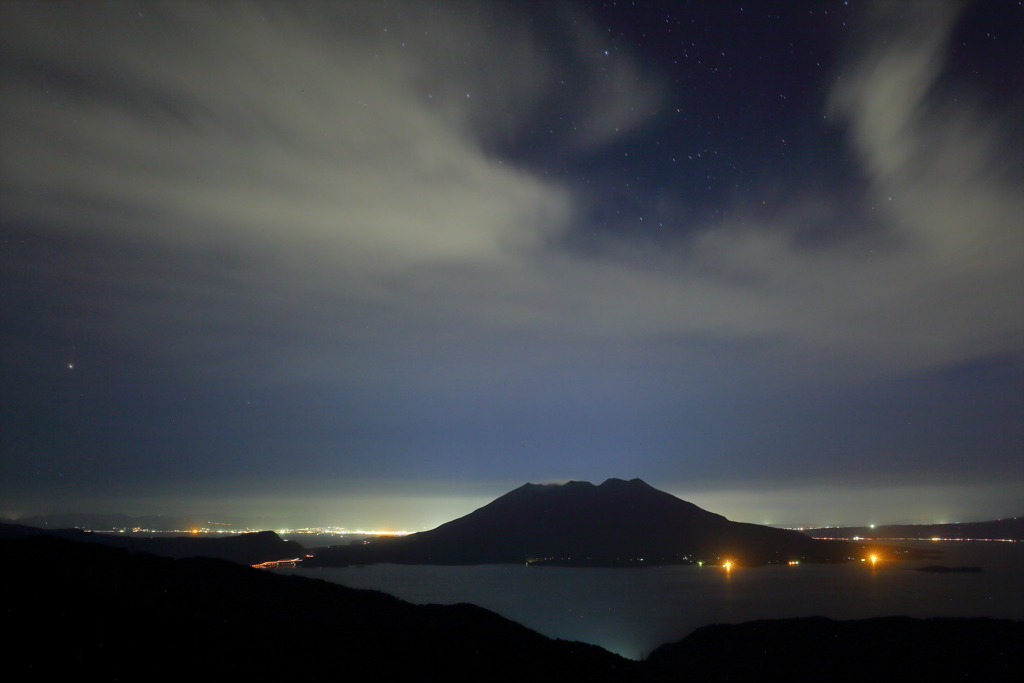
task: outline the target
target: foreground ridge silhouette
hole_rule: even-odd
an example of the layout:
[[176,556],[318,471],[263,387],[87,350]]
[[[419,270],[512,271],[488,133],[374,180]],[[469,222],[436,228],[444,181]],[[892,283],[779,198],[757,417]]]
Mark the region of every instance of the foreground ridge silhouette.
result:
[[702,562],[716,564],[726,561],[747,566],[790,561],[839,562],[864,555],[862,546],[844,541],[815,540],[800,532],[732,521],[655,488],[639,479],[625,480],[612,478],[599,485],[573,481],[563,484],[525,484],[467,515],[427,531],[396,538],[381,538],[318,551],[303,564],[307,566],[337,566],[382,562],[412,564],[454,564],[529,563],[609,567],[648,566]]
[[5,671],[15,680],[143,680],[148,681],[345,678],[459,680],[685,681],[724,680],[852,681],[857,680],[941,681],[946,680],[1017,681],[1024,670],[1024,622],[986,619],[912,619],[900,617],[841,622],[820,618],[764,621],[701,628],[680,642],[658,648],[644,663],[628,660],[592,645],[551,639],[474,605],[413,605],[376,591],[358,590],[303,577],[278,575],[219,560],[196,558],[177,560],[49,536],[0,541],[0,556],[9,592],[4,611],[13,634],[6,637]]
[[16,625],[15,641],[8,640],[8,652],[18,654],[16,665],[28,680],[60,680],[64,675],[80,679],[83,673],[99,674],[102,680],[258,680],[306,678],[310,675],[347,676],[364,670],[380,680],[425,673],[457,680],[487,680],[492,674],[579,676],[596,680],[628,680],[637,663],[589,644],[550,639],[476,605],[414,605],[377,591],[351,589],[319,580],[271,573],[221,560],[204,558],[172,559],[47,536],[0,541],[0,554],[9,586],[20,596],[6,605],[7,623]]

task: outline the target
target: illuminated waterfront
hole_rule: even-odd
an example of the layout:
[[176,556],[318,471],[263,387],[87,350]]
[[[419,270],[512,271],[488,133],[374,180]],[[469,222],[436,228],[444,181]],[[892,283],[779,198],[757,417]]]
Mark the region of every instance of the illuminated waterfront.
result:
[[[254,528],[233,528],[197,526],[188,528],[159,530],[140,527],[122,527],[102,529],[91,529],[76,527],[90,533],[114,534],[123,533],[151,536],[180,535],[211,535],[218,536],[256,533],[265,530]],[[416,532],[403,530],[370,530],[328,526],[323,527],[282,528],[270,529],[282,537],[291,536],[299,537],[332,536],[340,537],[373,536],[404,536]]]

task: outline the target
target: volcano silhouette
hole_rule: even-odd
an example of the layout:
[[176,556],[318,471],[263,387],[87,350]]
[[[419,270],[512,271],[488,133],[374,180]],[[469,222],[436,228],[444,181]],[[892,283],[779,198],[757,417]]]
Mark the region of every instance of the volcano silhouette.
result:
[[395,538],[383,538],[323,549],[307,560],[305,566],[335,566],[384,562],[407,564],[449,564],[535,563],[580,566],[644,566],[693,563],[755,565],[788,561],[843,561],[857,554],[858,546],[848,543],[816,540],[798,532],[733,521],[654,488],[639,479],[625,480],[612,478],[599,485],[574,481],[562,484],[525,484],[472,513],[428,531]]

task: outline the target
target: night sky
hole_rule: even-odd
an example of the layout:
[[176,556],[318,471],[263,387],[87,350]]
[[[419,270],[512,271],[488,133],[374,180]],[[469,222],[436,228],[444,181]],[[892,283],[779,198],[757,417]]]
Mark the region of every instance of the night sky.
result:
[[870,2],[859,0],[638,2],[0,3],[0,447],[0,517],[63,511],[190,514],[247,524],[420,529],[462,515],[522,483],[635,477],[736,520],[780,524],[970,521],[1024,513],[1024,5],[1017,0]]

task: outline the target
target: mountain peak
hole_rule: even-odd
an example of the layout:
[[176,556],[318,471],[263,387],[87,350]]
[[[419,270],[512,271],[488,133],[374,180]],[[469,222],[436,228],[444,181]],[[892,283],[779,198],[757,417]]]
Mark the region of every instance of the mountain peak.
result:
[[617,478],[609,478],[600,484],[596,485],[588,481],[569,480],[564,482],[532,483],[524,484],[521,489],[547,490],[570,489],[599,489],[622,488],[626,487],[635,488],[654,489],[650,485],[638,478],[628,480]]
[[844,547],[830,553],[825,546],[798,532],[733,522],[651,486],[639,478],[628,480],[610,478],[598,485],[583,481],[541,484],[527,483],[465,516],[420,533],[353,546],[339,546],[317,553],[310,566],[388,562],[419,564],[545,563],[569,563],[590,566],[644,566],[702,561],[716,562],[725,557],[742,564],[766,563],[794,557],[804,559],[851,553]]
[[534,484],[535,483],[530,483],[524,484],[521,488],[546,489],[551,490],[561,488],[571,488],[575,487],[580,488],[592,487],[594,486],[591,482],[570,480],[565,482],[550,482]]
[[602,489],[607,488],[623,488],[627,487],[637,489],[654,489],[649,484],[638,478],[634,478],[627,481],[619,478],[609,478],[596,488]]

